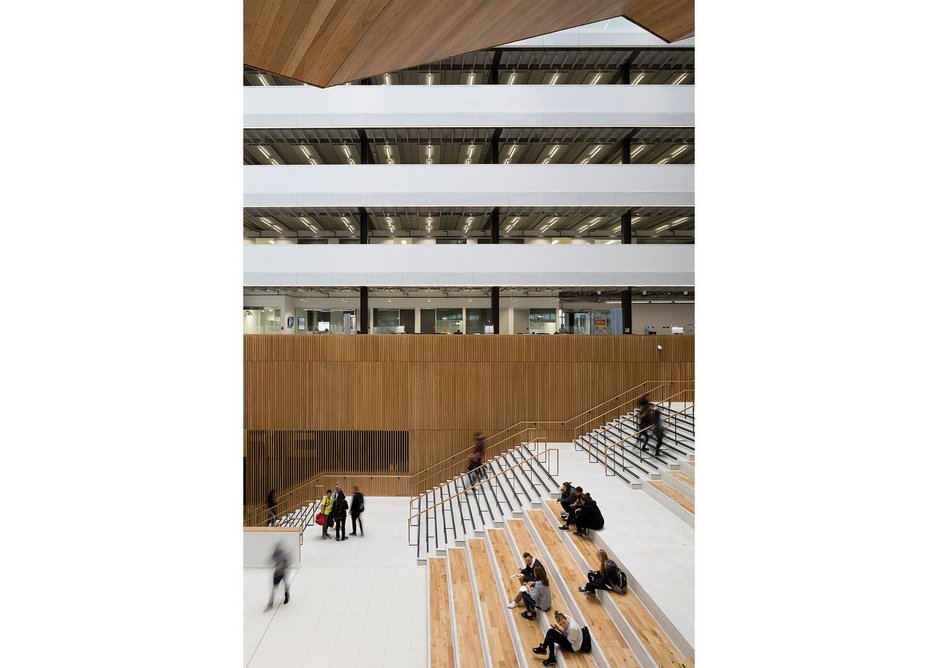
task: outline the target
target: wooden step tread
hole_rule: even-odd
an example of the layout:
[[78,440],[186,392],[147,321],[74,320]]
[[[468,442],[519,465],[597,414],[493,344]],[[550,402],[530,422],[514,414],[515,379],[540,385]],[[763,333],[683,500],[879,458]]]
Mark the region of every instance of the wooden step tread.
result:
[[[534,555],[545,565],[550,559],[549,555],[542,554],[535,544],[534,540],[523,521],[519,519],[514,519],[505,521],[521,554],[526,551]],[[567,666],[579,668],[598,666],[597,662],[590,654],[578,653],[567,653],[563,656]],[[539,634],[536,642],[524,648],[529,649],[541,643],[545,634],[537,623],[520,617],[520,612],[524,610],[523,606],[513,610],[516,623],[519,627],[525,623]],[[548,614],[550,624],[554,623],[553,612],[560,606],[562,612],[564,605],[559,595],[552,591],[552,607]],[[543,662],[543,656],[537,656],[532,651],[531,656],[536,656],[536,661]],[[577,620],[582,626],[583,620]],[[515,584],[518,580],[512,580]]]
[[694,488],[695,484],[695,479],[685,473],[678,470],[669,470],[667,473],[672,476],[679,481],[692,488]]
[[[684,657],[637,596],[628,591],[625,595],[610,593],[610,598],[623,615],[641,642],[660,668],[668,667],[673,668],[691,668],[694,660]],[[592,569],[596,569],[598,565],[596,557],[597,545],[588,539],[579,538],[574,536],[573,540],[576,547]],[[552,516],[559,520],[562,508],[557,501],[548,501],[547,505]]]
[[[511,578],[510,575],[516,573],[519,566],[514,557],[506,535],[503,529],[489,528],[487,532],[495,557],[505,583],[496,589],[500,594],[504,591],[504,597],[498,600],[503,607],[514,598],[520,585],[518,579]],[[542,642],[544,634],[537,625],[517,616],[512,616],[518,632],[522,647],[526,651]],[[523,665],[529,668],[538,668],[543,658],[529,652],[519,661],[519,665]]]
[[458,634],[457,650],[460,666],[484,668],[484,653],[477,621],[474,596],[472,590],[465,548],[449,548],[447,552],[450,572],[450,593],[452,597],[455,617],[455,628]]
[[683,462],[693,467],[695,467],[695,462],[690,460]]
[[694,501],[685,496],[670,486],[660,481],[649,481],[651,485],[673,500],[690,513],[694,514],[695,510],[694,511],[695,506]]
[[449,600],[449,590],[447,581],[446,560],[442,558],[428,558],[428,582],[430,605],[430,664],[431,668],[451,668],[455,666],[455,659],[452,638],[452,630]]
[[[559,537],[554,524],[543,511],[538,509],[526,511],[549,554],[552,561],[571,594],[578,597],[576,602],[584,618],[581,622],[589,627],[592,635],[601,646],[603,652],[611,665],[635,668],[641,666],[597,597],[583,595],[576,590],[587,580],[585,574],[581,572]],[[558,592],[556,595],[559,606],[561,600]]]
[[487,644],[493,666],[513,666],[519,663],[511,638],[507,620],[504,613],[504,605],[483,538],[474,538],[467,541],[472,561],[472,569],[478,594],[478,604],[487,636]]

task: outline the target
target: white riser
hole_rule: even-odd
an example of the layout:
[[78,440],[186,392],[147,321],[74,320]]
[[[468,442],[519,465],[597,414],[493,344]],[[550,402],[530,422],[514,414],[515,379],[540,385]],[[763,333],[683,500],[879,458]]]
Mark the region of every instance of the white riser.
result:
[[692,526],[695,526],[695,518],[694,514],[690,513],[674,501],[651,485],[649,484],[643,484],[643,490],[657,500],[679,517]]

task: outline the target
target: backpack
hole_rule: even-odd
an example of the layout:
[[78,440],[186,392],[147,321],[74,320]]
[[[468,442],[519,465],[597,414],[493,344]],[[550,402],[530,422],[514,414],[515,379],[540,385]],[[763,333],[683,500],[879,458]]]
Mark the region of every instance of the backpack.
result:
[[614,592],[624,594],[627,592],[628,583],[627,578],[625,571],[619,569],[617,577],[613,582],[611,590]]
[[591,650],[591,639],[588,627],[582,626],[582,641],[581,646],[579,651],[583,653],[589,653]]

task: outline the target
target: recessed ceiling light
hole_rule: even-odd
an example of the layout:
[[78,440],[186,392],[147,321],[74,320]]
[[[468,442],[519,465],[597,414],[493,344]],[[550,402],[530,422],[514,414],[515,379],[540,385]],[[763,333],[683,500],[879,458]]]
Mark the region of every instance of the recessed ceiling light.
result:
[[638,76],[630,83],[634,84],[632,85],[637,84],[645,77],[645,74],[646,73],[642,72],[638,74]]

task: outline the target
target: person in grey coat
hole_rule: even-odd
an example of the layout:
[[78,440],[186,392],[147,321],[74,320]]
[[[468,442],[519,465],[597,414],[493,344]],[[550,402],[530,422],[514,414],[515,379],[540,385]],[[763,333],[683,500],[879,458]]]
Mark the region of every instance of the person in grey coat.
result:
[[535,619],[537,610],[546,611],[550,609],[551,605],[551,594],[549,584],[545,570],[541,567],[535,567],[534,574],[535,579],[533,583],[529,583],[529,590],[521,594],[527,610],[521,613],[524,618],[532,620]]

